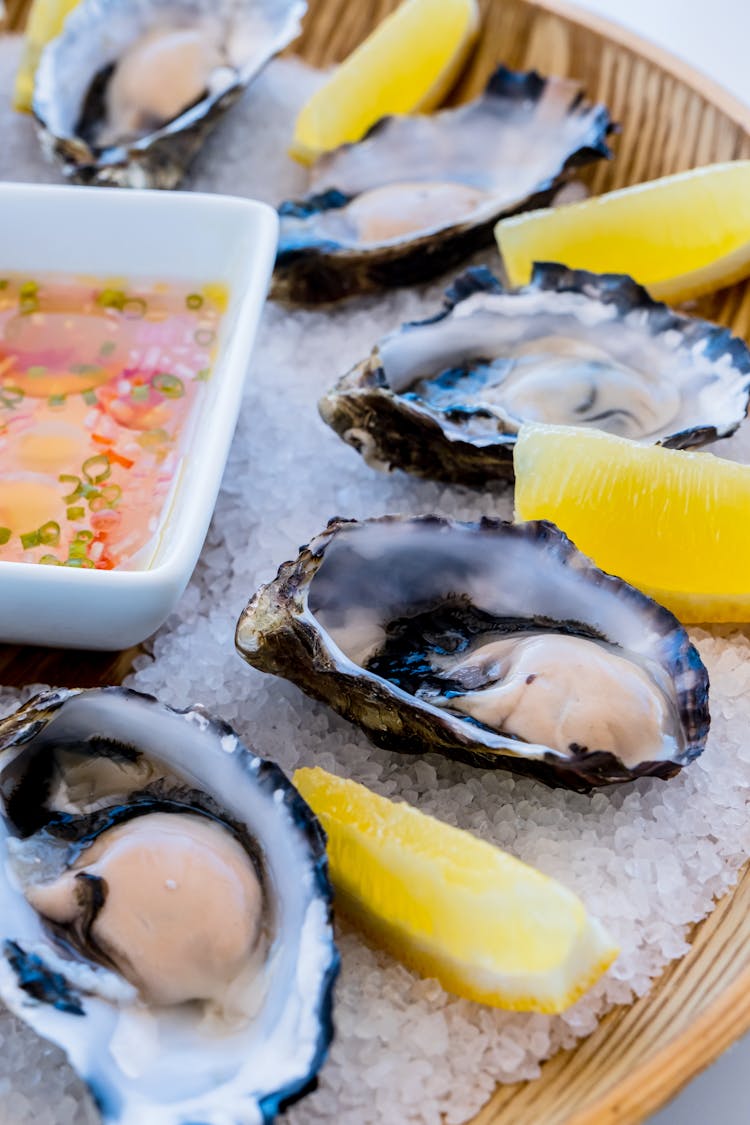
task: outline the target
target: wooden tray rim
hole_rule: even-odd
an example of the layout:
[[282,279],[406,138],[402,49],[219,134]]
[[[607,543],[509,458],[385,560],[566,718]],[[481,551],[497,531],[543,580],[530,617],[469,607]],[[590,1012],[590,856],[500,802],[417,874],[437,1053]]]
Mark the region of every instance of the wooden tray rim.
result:
[[567,0],[527,0],[532,6],[610,40],[640,56],[690,87],[733,121],[750,135],[750,107],[718,82],[670,51],[623,25],[585,9]]
[[[744,970],[698,1019],[692,1028],[670,1039],[661,1050],[631,1072],[627,1079],[617,1083],[592,1105],[569,1119],[568,1125],[637,1125],[674,1098],[684,1086],[714,1062],[728,1048],[750,1029],[750,968]],[[622,25],[565,0],[530,0],[535,8],[585,29],[599,34],[649,61],[692,88],[750,135],[750,107],[717,82],[673,53]],[[737,883],[727,896],[733,896],[747,868],[738,871]]]
[[[750,965],[738,975],[695,1021],[693,1027],[667,1040],[664,1047],[630,1072],[627,1079],[617,1082],[591,1105],[568,1118],[566,1125],[637,1125],[668,1102],[689,1082],[718,1058],[720,1054],[750,1029]],[[750,136],[750,107],[700,70],[664,48],[617,22],[564,0],[526,0],[532,8],[598,35],[648,61],[695,91]],[[9,25],[19,5],[6,0],[6,19],[0,18],[0,35],[18,33],[21,27]],[[737,883],[723,901],[731,899],[744,875],[750,876],[750,870],[746,868],[738,873]],[[678,963],[691,956],[688,952]]]

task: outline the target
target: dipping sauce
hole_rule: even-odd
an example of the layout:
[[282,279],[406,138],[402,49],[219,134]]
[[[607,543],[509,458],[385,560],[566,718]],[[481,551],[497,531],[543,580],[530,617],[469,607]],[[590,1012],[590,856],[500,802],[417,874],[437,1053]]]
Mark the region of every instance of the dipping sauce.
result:
[[229,297],[225,286],[107,280],[76,277],[0,274],[0,559],[100,569],[148,567],[173,496],[197,412],[216,358],[220,325]]

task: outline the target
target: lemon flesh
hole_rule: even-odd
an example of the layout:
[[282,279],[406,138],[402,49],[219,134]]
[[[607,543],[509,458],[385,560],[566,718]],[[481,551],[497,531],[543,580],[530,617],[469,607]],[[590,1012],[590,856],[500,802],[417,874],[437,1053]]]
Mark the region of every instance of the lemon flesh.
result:
[[691,453],[649,446],[601,432],[560,426],[523,425],[519,433],[514,455],[516,519],[520,520],[547,519],[558,525],[599,567],[632,583],[672,610],[684,622],[750,621],[750,467],[724,460],[707,453]]
[[81,0],[34,0],[28,16],[26,28],[26,39],[21,62],[16,76],[13,99],[13,107],[19,111],[30,112],[32,105],[36,72],[43,49],[62,32],[64,23],[68,15],[78,4]]
[[535,211],[499,221],[494,232],[512,285],[528,283],[534,261],[555,261],[573,268],[629,274],[646,287],[654,298],[677,302],[699,296],[750,275],[750,160],[707,166],[616,191],[563,207]]
[[337,905],[392,954],[426,976],[435,976],[447,990],[466,998],[504,1008],[554,1013],[569,1007],[604,973],[619,952],[598,922],[589,917],[581,901],[564,886],[490,844],[424,814],[406,804],[395,803],[354,782],[331,775],[319,767],[296,770],[293,782],[320,820],[328,836],[328,856]]
[[297,117],[290,154],[303,163],[310,164],[320,155],[345,143],[360,140],[374,123],[388,115],[430,110],[439,104],[456,81],[479,29],[478,0],[405,0],[333,73],[305,104]]

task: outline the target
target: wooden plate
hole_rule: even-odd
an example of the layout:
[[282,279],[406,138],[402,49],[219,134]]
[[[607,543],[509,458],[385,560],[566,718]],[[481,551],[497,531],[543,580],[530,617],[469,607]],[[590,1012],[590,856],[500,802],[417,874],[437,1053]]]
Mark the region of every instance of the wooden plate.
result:
[[[667,971],[640,1002],[612,1011],[586,1041],[546,1062],[537,1081],[500,1088],[473,1125],[632,1125],[656,1110],[750,1026],[750,873],[746,869],[737,887],[694,932],[691,952]],[[617,159],[588,173],[593,191],[607,190],[706,163],[750,157],[750,111],[717,86],[661,50],[607,22],[555,0],[479,0],[484,11],[483,37],[453,99],[459,101],[478,94],[495,62],[580,78],[590,98],[605,102],[624,130],[615,143]],[[294,50],[315,65],[328,65],[343,58],[395,4],[397,0],[310,0],[310,11]],[[0,647],[0,682],[20,684],[38,682],[90,684],[119,681],[131,665],[132,652],[105,657],[101,654],[65,654]],[[721,292],[701,303],[700,312],[750,339],[750,282]],[[29,0],[6,0],[9,27],[21,27]]]

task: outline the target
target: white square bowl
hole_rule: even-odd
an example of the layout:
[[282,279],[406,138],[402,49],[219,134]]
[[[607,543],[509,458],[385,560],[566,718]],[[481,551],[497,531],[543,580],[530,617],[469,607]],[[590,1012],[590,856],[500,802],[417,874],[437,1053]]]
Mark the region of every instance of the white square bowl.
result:
[[242,391],[274,261],[278,229],[276,212],[263,203],[209,194],[0,184],[0,272],[81,274],[227,283],[231,295],[221,328],[218,356],[184,462],[175,496],[150,567],[138,570],[94,570],[0,561],[0,641],[74,648],[119,649],[141,642],[159,627],[181,596],[197,561],[213,511],[241,403]]

